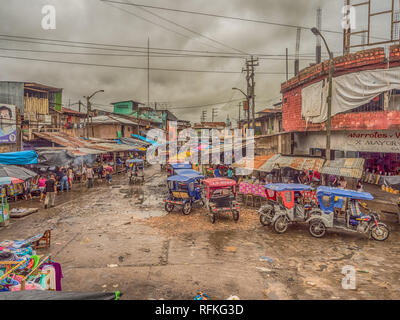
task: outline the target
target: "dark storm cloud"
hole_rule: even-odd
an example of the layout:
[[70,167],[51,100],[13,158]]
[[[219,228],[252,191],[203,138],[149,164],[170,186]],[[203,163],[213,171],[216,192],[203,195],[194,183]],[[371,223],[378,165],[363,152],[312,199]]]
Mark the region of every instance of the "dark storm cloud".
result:
[[[5,34],[77,41],[105,43],[146,47],[150,37],[150,47],[233,52],[233,50],[191,33],[132,6],[110,5],[97,0],[2,0],[0,15],[0,34]],[[99,89],[104,89],[106,93],[96,96],[96,103],[107,105],[114,101],[129,99],[147,102],[147,70],[139,70],[81,66],[6,59],[0,57],[1,80],[33,81],[64,88],[64,103],[73,102]],[[157,0],[148,1],[135,0],[140,3],[248,18],[252,18],[293,25],[314,26],[316,9],[321,4],[323,11],[323,28],[340,31],[340,11],[343,1],[295,0]],[[241,51],[257,53],[284,54],[286,46],[293,55],[295,48],[296,29],[156,10],[150,11]],[[234,86],[245,88],[244,74],[212,74],[151,71],[150,101],[171,102],[171,106],[190,106],[241,98],[240,93],[230,90]],[[151,67],[167,68],[241,71],[245,61],[239,59],[160,58],[151,57]],[[114,57],[35,53],[6,51],[0,50],[0,55],[18,56],[45,59],[146,67],[148,60],[144,57]],[[257,110],[274,101],[267,101],[280,96],[280,85],[286,77],[274,75],[257,75],[256,80]],[[4,41],[0,39],[0,48],[18,48],[44,50],[86,52],[91,50]],[[46,31],[41,28],[41,7],[47,4],[53,4],[57,11],[57,30]],[[202,110],[207,110],[210,118],[212,107],[195,109],[172,109],[182,119],[198,121]],[[273,60],[260,60],[259,71],[285,72],[285,62]],[[303,29],[300,52],[312,54],[315,50],[315,39],[309,31]],[[224,105],[216,106],[219,110],[218,120],[224,120],[229,113],[231,118],[237,118],[237,101]],[[327,38],[335,51],[340,51],[342,42],[340,35],[328,34]],[[188,36],[184,37],[143,20],[144,18]],[[313,62],[303,60],[300,67],[304,67]],[[290,70],[293,71],[293,61],[290,61]]]

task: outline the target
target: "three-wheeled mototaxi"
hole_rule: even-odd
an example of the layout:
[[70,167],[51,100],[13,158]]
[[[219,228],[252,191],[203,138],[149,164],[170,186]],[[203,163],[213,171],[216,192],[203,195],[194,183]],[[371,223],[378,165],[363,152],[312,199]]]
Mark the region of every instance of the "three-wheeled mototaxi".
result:
[[236,223],[239,219],[239,215],[240,209],[238,202],[236,201],[237,187],[236,181],[231,179],[223,178],[212,178],[203,180],[204,187],[204,191],[203,193],[205,205],[208,210],[211,223],[215,223],[217,214],[225,212],[231,212],[234,220]]
[[164,199],[165,209],[167,212],[171,212],[175,206],[181,206],[183,214],[188,215],[191,211],[194,204],[200,204],[202,207],[204,204],[202,197],[202,191],[198,181],[203,177],[200,175],[175,175],[167,178],[167,182],[169,193],[168,199]]
[[133,159],[130,159],[125,162],[128,164],[130,168],[128,173],[129,175],[129,183],[131,184],[135,184],[139,182],[144,182],[144,160],[142,159],[137,158]]
[[311,209],[316,206],[314,200],[307,195],[313,190],[312,186],[300,184],[291,184],[278,183],[274,184],[269,184],[265,185],[267,198],[267,204],[261,207],[258,211],[260,215],[260,221],[263,226],[272,225],[274,229],[277,233],[285,233],[290,223],[294,223],[305,222],[309,217]]
[[[343,230],[367,234],[375,240],[382,241],[386,240],[389,236],[390,232],[388,228],[384,223],[380,222],[380,217],[377,213],[360,204],[361,200],[374,200],[373,196],[369,193],[337,188],[321,186],[317,188],[317,192],[320,208],[312,211],[310,217],[307,221],[309,224],[309,231],[312,236],[319,238],[324,236],[327,229],[332,229]],[[343,206],[345,198],[348,202],[347,209],[345,208],[343,217],[335,211],[335,208]],[[366,212],[362,212],[360,205]]]
[[192,169],[192,165],[189,163],[171,163],[173,164],[169,164],[167,168],[168,176],[172,176],[177,175],[176,170],[180,170],[187,169],[185,170]]

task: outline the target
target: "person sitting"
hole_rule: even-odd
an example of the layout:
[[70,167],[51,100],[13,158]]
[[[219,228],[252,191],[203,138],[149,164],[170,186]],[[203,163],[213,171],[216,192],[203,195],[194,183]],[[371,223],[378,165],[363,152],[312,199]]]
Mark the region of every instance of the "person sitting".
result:
[[354,199],[351,199],[349,205],[349,212],[351,217],[359,218],[363,216],[364,216],[364,214],[361,210],[359,205],[359,201]]

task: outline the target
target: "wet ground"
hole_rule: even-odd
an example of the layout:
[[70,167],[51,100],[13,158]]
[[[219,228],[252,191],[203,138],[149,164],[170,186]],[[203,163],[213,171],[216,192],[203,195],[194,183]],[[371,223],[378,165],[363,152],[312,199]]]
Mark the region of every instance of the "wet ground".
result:
[[[230,215],[221,216],[213,226],[202,209],[196,208],[189,217],[176,210],[169,214],[164,211],[162,200],[165,193],[165,175],[160,173],[158,167],[146,169],[146,182],[144,186],[130,186],[125,176],[115,177],[112,185],[102,184],[89,191],[83,187],[58,196],[55,208],[44,210],[21,219],[12,219],[10,227],[0,229],[0,240],[25,238],[53,227],[50,252],[55,260],[62,264],[64,276],[62,290],[75,291],[120,291],[124,294],[122,299],[192,299],[200,292],[205,292],[214,299],[225,299],[232,294],[244,299],[400,299],[400,235],[400,227],[390,215],[387,222],[392,232],[388,240],[382,243],[370,240],[359,234],[330,232],[322,239],[311,238],[305,225],[292,225],[284,235],[275,234],[270,228],[261,226],[254,209],[242,209],[239,222],[235,223]],[[346,290],[342,288],[342,268],[348,264],[356,269],[356,290]],[[41,206],[37,200],[18,203],[18,206],[36,207]]]

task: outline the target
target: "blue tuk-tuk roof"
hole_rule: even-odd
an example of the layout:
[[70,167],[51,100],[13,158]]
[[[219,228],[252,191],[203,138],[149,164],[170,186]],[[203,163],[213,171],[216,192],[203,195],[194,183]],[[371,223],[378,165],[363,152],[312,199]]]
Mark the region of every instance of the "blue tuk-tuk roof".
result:
[[366,192],[361,192],[352,190],[337,188],[322,186],[321,186],[317,188],[317,195],[318,197],[323,196],[331,196],[331,195],[344,197],[352,199],[361,200],[373,200],[374,198],[370,193]]
[[179,169],[175,170],[175,172],[177,175],[187,175],[185,176],[192,175],[201,175],[200,172],[197,171],[193,169]]
[[145,161],[142,159],[138,159],[134,158],[136,159],[131,159],[127,160],[127,163],[142,163]]
[[186,173],[182,174],[180,173],[178,174],[189,178],[198,179],[202,179],[206,178],[202,175],[198,173],[191,173],[187,172],[189,173]]
[[175,176],[171,176],[167,178],[167,181],[183,182],[187,182],[191,180],[193,180],[197,177],[190,177],[182,175],[173,175]]
[[175,164],[171,164],[172,169],[192,169],[192,165],[188,163],[173,163]]
[[265,188],[275,191],[279,192],[286,191],[309,191],[314,189],[311,186],[302,184],[291,184],[277,183],[273,183],[271,184],[267,184],[266,183]]

